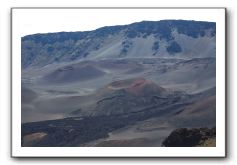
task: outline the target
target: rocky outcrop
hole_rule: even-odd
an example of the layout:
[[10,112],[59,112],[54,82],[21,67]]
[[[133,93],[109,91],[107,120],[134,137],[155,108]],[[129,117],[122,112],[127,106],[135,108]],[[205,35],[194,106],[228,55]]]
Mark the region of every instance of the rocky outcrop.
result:
[[180,128],[175,130],[162,142],[162,146],[167,147],[189,147],[200,146],[202,147],[215,146],[216,129],[215,127],[210,129],[208,128],[194,128],[190,129],[184,128]]

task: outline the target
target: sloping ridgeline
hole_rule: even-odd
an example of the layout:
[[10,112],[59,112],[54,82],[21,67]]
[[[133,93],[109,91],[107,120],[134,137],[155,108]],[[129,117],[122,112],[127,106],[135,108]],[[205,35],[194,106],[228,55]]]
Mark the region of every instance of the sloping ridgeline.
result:
[[[211,37],[215,36],[216,32],[216,27],[215,23],[211,22],[190,21],[180,20],[164,20],[160,21],[144,21],[121,26],[113,26],[103,27],[92,31],[76,32],[64,32],[30,35],[22,37],[22,69],[31,66],[42,66],[53,63],[66,62],[82,59],[86,59],[93,52],[100,52],[103,50],[108,48],[108,43],[119,38],[118,44],[120,44],[119,50],[114,51],[120,58],[121,53],[124,53],[126,58],[130,56],[127,48],[131,47],[136,38],[145,39],[152,36],[156,39],[151,46],[153,53],[148,52],[145,56],[150,56],[161,47],[160,41],[165,41],[167,44],[166,48],[168,53],[172,55],[181,52],[182,48],[173,36],[172,32],[176,31],[180,34],[194,38],[203,37],[207,35]],[[123,43],[131,43],[128,45]]]

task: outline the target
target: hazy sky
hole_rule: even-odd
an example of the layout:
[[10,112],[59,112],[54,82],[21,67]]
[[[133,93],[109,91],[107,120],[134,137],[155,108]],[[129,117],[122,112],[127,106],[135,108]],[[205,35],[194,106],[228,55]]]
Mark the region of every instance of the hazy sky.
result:
[[16,25],[21,36],[38,33],[58,32],[63,31],[80,31],[93,30],[100,27],[106,26],[127,24],[141,21],[145,20],[156,21],[166,19],[177,19],[192,20],[207,21],[211,21],[215,22],[216,16],[214,11],[207,10],[203,9],[182,9],[184,10],[176,9],[14,9],[13,12],[14,27]]

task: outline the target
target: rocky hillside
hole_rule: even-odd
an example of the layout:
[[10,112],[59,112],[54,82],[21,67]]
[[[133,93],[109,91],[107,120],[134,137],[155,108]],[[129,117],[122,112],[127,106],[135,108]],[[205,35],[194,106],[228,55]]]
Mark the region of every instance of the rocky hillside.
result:
[[43,66],[48,64],[73,61],[77,60],[88,59],[122,58],[147,57],[177,57],[182,58],[215,57],[215,33],[216,35],[215,23],[211,22],[188,21],[180,20],[164,20],[160,21],[146,21],[120,26],[103,27],[92,31],[76,32],[65,32],[42,34],[35,34],[22,37],[22,68],[33,66]]
[[166,147],[191,147],[195,146],[206,147],[215,147],[216,132],[216,128],[210,128],[212,129],[206,128],[194,128],[190,129],[184,128],[180,128],[175,130],[163,141],[162,145]]

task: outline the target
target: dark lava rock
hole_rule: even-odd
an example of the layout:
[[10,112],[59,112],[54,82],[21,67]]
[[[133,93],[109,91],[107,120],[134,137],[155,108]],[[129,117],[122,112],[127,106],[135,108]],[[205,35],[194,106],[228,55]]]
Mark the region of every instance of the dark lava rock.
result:
[[210,128],[212,129],[206,128],[194,128],[190,129],[184,128],[180,128],[175,130],[162,142],[162,146],[167,147],[190,147],[197,146],[203,144],[206,140],[211,138],[215,138],[216,134],[216,128]]

